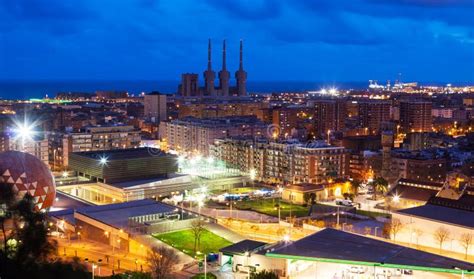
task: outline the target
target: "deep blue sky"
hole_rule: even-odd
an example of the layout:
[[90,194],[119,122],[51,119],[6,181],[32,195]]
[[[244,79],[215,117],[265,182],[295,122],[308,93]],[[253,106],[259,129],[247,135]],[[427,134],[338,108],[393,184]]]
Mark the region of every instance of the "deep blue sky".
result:
[[214,41],[214,68],[217,72],[221,64],[220,57],[221,40],[226,38],[228,42],[228,66],[233,76],[238,60],[238,41],[243,38],[245,47],[244,64],[251,80],[365,81],[369,79],[394,80],[400,71],[404,80],[474,82],[474,0],[286,0],[248,0],[244,1],[218,0],[187,1],[181,0],[1,0],[0,5],[0,79],[32,79],[177,80],[182,72],[202,73],[206,66],[207,37]]

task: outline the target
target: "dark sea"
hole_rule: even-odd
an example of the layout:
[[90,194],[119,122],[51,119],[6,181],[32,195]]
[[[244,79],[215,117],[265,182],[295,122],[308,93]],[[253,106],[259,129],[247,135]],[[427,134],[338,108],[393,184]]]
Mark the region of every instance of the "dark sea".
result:
[[[148,80],[138,81],[82,81],[78,80],[72,81],[30,81],[10,80],[0,81],[0,99],[19,99],[42,98],[47,95],[51,98],[60,92],[74,92],[93,93],[100,90],[107,91],[125,91],[136,95],[145,92],[157,91],[171,94],[176,92],[180,81],[152,81]],[[326,83],[318,82],[296,81],[248,81],[247,86],[248,91],[252,93],[294,92],[313,90],[319,90],[323,88],[335,87],[341,89],[363,89],[367,87],[368,82],[332,82]]]

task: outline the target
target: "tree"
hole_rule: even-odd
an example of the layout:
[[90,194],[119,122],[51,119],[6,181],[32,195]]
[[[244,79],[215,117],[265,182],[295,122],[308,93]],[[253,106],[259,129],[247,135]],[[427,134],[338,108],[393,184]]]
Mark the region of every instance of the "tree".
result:
[[312,205],[316,204],[316,199],[317,197],[315,193],[314,192],[310,193],[311,206]]
[[354,179],[350,182],[351,186],[351,187],[352,194],[353,192],[356,196],[358,193],[359,189],[361,185],[361,181],[356,179]]
[[310,198],[310,193],[304,193],[303,196],[304,203],[307,205],[309,203],[311,196]]
[[12,208],[15,201],[15,195],[11,186],[5,183],[0,183],[0,223],[2,231],[3,247],[5,254],[8,254],[7,247],[7,243],[9,239],[9,235],[7,235],[6,222],[11,219],[12,212]]
[[250,278],[253,279],[278,279],[278,274],[272,271],[262,270],[262,271],[255,273],[252,274]]
[[460,240],[459,240],[462,246],[464,247],[465,251],[465,258],[467,261],[468,253],[469,249],[472,244],[474,241],[474,235],[470,233],[463,233],[460,238]]
[[196,253],[198,248],[200,244],[200,239],[202,235],[202,233],[205,231],[204,222],[199,218],[192,221],[191,225],[191,229],[194,237],[194,254],[196,257]]
[[152,274],[152,278],[159,279],[170,278],[170,275],[175,264],[179,261],[179,257],[175,250],[161,246],[159,247],[153,247],[147,258]]
[[442,246],[445,241],[449,238],[450,234],[449,230],[442,226],[435,231],[434,236],[437,241],[438,242],[440,251],[442,250]]
[[374,200],[378,199],[377,198],[377,192],[379,192],[383,195],[388,189],[388,182],[382,177],[376,177],[371,184],[373,188],[374,196]]
[[389,222],[385,223],[384,227],[383,229],[385,234],[388,235],[389,238],[393,238],[394,242],[396,239],[396,237],[399,232],[403,229],[403,223],[399,220],[400,219],[394,218]]
[[35,210],[34,201],[31,195],[27,194],[20,200],[17,199],[10,184],[0,184],[0,221],[2,229],[3,245],[4,249],[0,251],[0,278],[69,278],[74,279],[91,278],[86,269],[81,263],[66,263],[52,258],[51,256],[55,250],[55,243],[48,240],[48,231],[45,213]]
[[48,240],[48,232],[46,218],[45,214],[34,209],[35,204],[34,203],[33,197],[28,194],[23,197],[23,199],[19,201],[15,207],[17,212],[16,215],[17,222],[15,222],[16,229],[15,232],[15,237],[21,245],[19,245],[16,254],[16,256],[24,261],[38,261],[36,260],[46,261],[49,255],[50,255],[55,251],[56,243]]
[[415,230],[413,231],[416,236],[417,248],[419,245],[419,239],[421,236],[422,234],[423,236],[423,230],[422,230],[418,228],[415,228],[417,229],[413,229]]

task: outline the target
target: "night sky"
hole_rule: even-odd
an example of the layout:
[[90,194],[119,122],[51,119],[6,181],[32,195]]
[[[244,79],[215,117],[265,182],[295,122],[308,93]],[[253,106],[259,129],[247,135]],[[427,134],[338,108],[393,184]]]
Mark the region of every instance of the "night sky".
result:
[[0,5],[0,79],[50,79],[145,80],[179,80],[181,72],[198,72],[201,76],[206,67],[207,39],[213,39],[214,71],[218,71],[221,64],[221,41],[226,38],[228,43],[228,68],[232,74],[237,69],[239,40],[244,39],[244,65],[251,81],[358,81],[395,79],[400,72],[404,81],[474,82],[474,0],[312,0],[251,0],[243,1],[209,0],[203,1],[167,0],[1,0]]

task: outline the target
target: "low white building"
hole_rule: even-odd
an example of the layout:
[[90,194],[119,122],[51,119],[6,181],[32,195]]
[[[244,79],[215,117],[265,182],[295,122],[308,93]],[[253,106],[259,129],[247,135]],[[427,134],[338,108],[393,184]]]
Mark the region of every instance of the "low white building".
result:
[[[426,205],[411,208],[403,209],[393,213],[391,218],[400,220],[402,224],[401,228],[395,235],[395,240],[401,242],[407,243],[416,247],[428,247],[453,252],[459,253],[463,255],[467,254],[467,259],[474,261],[474,196],[465,195],[458,200],[437,197],[432,199]],[[472,239],[470,245],[467,245],[465,239],[470,236]]]
[[225,267],[232,268],[234,278],[248,278],[249,272],[272,271],[278,274],[279,278],[330,278],[334,279],[351,278],[401,278],[422,279],[461,278],[471,278],[474,274],[474,264],[434,254],[352,233],[327,228],[296,241],[283,241],[273,244],[266,244],[261,242],[246,240],[221,249],[220,254],[221,270],[230,270]]

